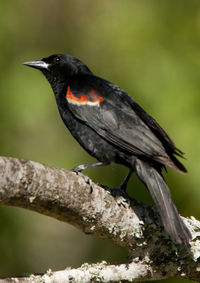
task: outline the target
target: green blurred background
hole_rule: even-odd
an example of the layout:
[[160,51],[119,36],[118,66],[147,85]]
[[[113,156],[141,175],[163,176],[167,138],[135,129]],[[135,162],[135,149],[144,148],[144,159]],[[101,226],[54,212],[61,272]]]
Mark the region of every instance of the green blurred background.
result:
[[[1,155],[33,160],[55,166],[69,169],[79,164],[94,161],[73,139],[64,126],[59,116],[52,92],[48,83],[38,71],[23,66],[22,62],[37,59],[55,53],[68,53],[77,57],[87,64],[96,74],[119,85],[133,96],[136,101],[160,123],[173,139],[178,147],[187,154],[183,162],[188,169],[188,175],[182,175],[169,169],[166,177],[179,211],[182,215],[200,217],[200,172],[200,129],[200,1],[172,0],[103,0],[99,1],[85,0],[33,0],[9,0],[0,2],[0,48],[1,52],[0,87],[0,145]],[[104,259],[111,263],[118,263],[127,261],[127,251],[114,245],[108,241],[85,235],[69,225],[29,211],[12,207],[0,207],[0,277],[35,272],[41,272],[48,269],[57,270],[70,266],[77,267],[86,262],[96,262]],[[86,172],[94,181],[117,187],[128,170],[120,166],[111,166],[106,168],[91,169]],[[134,176],[129,184],[129,193],[137,198],[148,202],[152,201],[146,190]],[[169,279],[168,282],[179,282],[179,279]]]

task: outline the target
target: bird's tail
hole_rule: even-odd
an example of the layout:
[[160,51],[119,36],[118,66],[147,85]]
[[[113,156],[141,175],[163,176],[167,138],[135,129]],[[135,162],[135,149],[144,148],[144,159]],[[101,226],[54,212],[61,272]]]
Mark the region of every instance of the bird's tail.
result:
[[187,246],[192,236],[189,230],[179,215],[176,207],[172,199],[171,194],[168,187],[160,173],[156,169],[152,167],[148,164],[142,161],[137,159],[135,163],[135,171],[137,175],[140,179],[145,185],[148,189],[151,194],[154,201],[156,205],[162,220],[164,227],[166,231],[170,236],[173,242],[178,243],[183,243]]

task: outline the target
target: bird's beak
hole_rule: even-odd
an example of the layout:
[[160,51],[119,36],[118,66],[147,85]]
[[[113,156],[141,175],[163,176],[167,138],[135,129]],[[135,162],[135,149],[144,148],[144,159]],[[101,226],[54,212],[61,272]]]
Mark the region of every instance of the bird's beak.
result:
[[45,62],[41,60],[34,60],[36,61],[32,61],[23,63],[24,65],[34,68],[42,70],[48,70],[49,64],[48,64]]

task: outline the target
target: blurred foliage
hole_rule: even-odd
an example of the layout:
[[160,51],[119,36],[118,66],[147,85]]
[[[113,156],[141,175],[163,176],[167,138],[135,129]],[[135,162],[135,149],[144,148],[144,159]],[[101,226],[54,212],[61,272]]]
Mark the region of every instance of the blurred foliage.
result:
[[[131,94],[136,101],[162,125],[180,148],[187,153],[184,162],[190,173],[184,176],[170,170],[166,178],[178,208],[181,214],[199,216],[200,191],[198,187],[200,183],[200,133],[199,129],[200,119],[200,2],[196,0],[142,0],[104,0],[98,1],[48,0],[38,1],[8,0],[0,2],[0,48],[1,52],[0,87],[0,155],[29,159],[55,166],[69,169],[76,165],[91,162],[92,158],[88,156],[73,139],[64,126],[59,116],[52,92],[48,83],[39,72],[22,66],[22,62],[36,59],[55,53],[68,53],[77,57],[83,61],[97,74],[119,85]],[[127,251],[115,246],[110,242],[85,235],[71,226],[26,210],[8,207],[0,207],[0,231],[0,276],[21,275],[28,272],[41,272],[49,268],[60,270],[68,265],[77,266],[84,262],[94,262],[104,259],[112,263],[126,262]],[[94,180],[111,186],[118,186],[128,169],[115,165],[110,167],[92,169],[87,172]],[[129,185],[129,193],[142,200],[152,201],[146,190],[134,176]],[[176,279],[169,279],[168,282],[180,282]]]

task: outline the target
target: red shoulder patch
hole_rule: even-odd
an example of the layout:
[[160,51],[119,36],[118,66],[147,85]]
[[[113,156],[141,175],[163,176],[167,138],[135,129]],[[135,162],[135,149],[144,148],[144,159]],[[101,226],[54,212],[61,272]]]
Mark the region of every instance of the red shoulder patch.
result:
[[95,90],[91,90],[87,95],[87,98],[85,94],[82,94],[78,96],[74,95],[71,91],[69,85],[67,91],[66,95],[66,99],[67,99],[69,103],[80,105],[87,105],[85,104],[92,105],[97,105],[101,102],[105,100],[104,99],[103,97],[98,95]]

